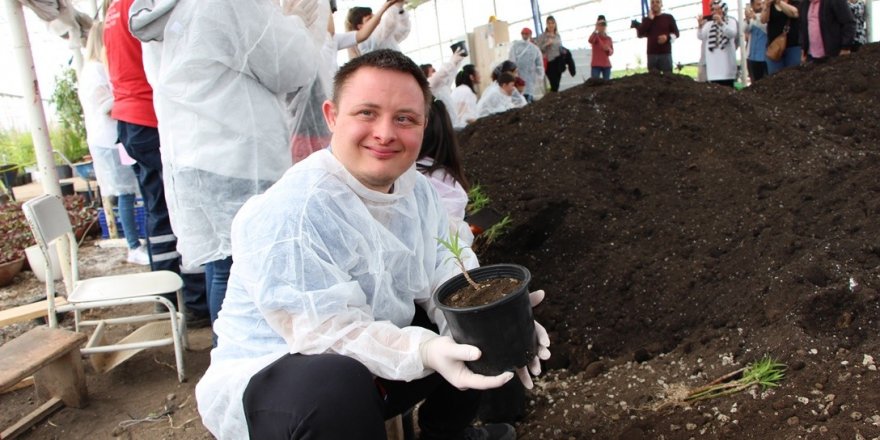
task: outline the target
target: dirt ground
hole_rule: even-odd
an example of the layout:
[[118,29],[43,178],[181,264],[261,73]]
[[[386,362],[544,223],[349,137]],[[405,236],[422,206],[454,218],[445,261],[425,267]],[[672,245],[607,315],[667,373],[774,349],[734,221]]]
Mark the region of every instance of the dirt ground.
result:
[[[468,176],[486,188],[495,208],[512,216],[514,228],[483,256],[483,263],[512,262],[526,265],[533,274],[532,287],[548,291],[536,317],[550,329],[553,355],[530,397],[526,417],[516,426],[522,439],[689,439],[693,438],[880,439],[880,323],[880,167],[877,72],[880,68],[880,48],[872,44],[854,56],[783,72],[741,93],[679,77],[635,76],[607,83],[593,81],[520,110],[482,120],[462,132]],[[191,334],[195,349],[186,355],[191,380],[177,384],[171,349],[145,351],[106,375],[88,374],[91,405],[85,409],[63,409],[35,428],[27,438],[203,438],[210,438],[197,418],[192,390],[209,361],[210,333],[202,329]],[[787,364],[786,377],[777,389],[756,390],[692,405],[674,404],[681,389],[701,385],[767,355]],[[138,269],[124,263],[124,250],[98,250],[85,244],[86,275]],[[39,404],[30,390],[0,396],[0,423]],[[41,295],[41,286],[26,272],[15,286],[0,290],[0,306]],[[163,412],[168,401],[179,405],[172,417],[120,429],[121,424]],[[16,327],[0,330],[3,340],[22,330]]]
[[[171,346],[143,351],[108,373],[97,374],[90,370],[90,365],[86,362],[87,382],[90,404],[84,409],[63,408],[38,425],[23,437],[29,439],[101,439],[105,438],[138,439],[203,439],[212,437],[200,423],[194,397],[194,386],[208,367],[211,342],[210,328],[189,331],[190,349],[186,354],[186,364],[189,380],[184,383],[178,383],[173,350]],[[143,271],[143,267],[125,263],[126,249],[104,249],[96,247],[94,240],[88,240],[80,248],[80,268],[83,277]],[[43,403],[31,387],[0,395],[0,425],[4,428]],[[28,270],[19,274],[15,284],[0,289],[0,308],[23,303],[45,297],[43,284]],[[37,323],[31,322],[0,328],[0,342],[5,342],[33,327]],[[66,317],[61,325],[73,327],[72,317]],[[142,306],[144,314],[151,310],[151,306]],[[170,417],[156,417],[170,411]],[[151,417],[156,419],[136,422]]]

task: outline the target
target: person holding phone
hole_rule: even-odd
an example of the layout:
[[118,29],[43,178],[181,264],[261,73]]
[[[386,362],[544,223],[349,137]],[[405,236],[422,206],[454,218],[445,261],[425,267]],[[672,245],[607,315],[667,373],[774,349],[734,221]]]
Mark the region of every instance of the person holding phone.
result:
[[604,15],[600,15],[597,20],[596,27],[594,31],[588,39],[592,49],[591,70],[591,78],[601,78],[609,81],[611,77],[611,66],[610,57],[614,52],[612,39],[607,33],[607,22]]

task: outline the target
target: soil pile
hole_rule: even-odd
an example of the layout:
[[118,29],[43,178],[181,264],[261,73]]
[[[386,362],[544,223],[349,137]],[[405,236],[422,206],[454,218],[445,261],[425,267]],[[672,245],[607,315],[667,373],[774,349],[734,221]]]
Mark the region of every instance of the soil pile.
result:
[[[610,82],[594,82],[548,97],[532,106],[479,121],[461,134],[470,179],[483,185],[493,200],[492,207],[512,216],[515,228],[482,258],[484,263],[515,262],[530,268],[534,286],[549,293],[537,315],[552,333],[554,358],[547,366],[559,369],[542,382],[529,415],[520,430],[524,438],[613,437],[673,438],[747,436],[785,438],[829,431],[844,438],[880,436],[880,379],[871,359],[880,355],[880,279],[880,151],[876,111],[880,89],[871,79],[880,62],[880,47],[868,46],[861,53],[822,65],[789,70],[743,93],[674,76],[640,75]],[[788,378],[776,393],[745,395],[685,408],[655,410],[678,384],[697,386],[768,354],[790,365]]]

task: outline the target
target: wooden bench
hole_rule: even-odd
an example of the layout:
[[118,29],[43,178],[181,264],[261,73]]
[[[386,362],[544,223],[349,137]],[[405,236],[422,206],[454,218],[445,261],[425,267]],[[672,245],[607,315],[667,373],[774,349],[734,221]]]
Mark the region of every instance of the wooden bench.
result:
[[38,397],[42,398],[49,397],[48,401],[20,420],[0,433],[0,439],[8,440],[16,437],[50,414],[64,405],[76,408],[84,407],[87,402],[87,393],[84,372],[79,348],[87,338],[85,334],[59,329],[54,329],[43,326],[31,330],[0,347],[0,392],[14,386],[27,377],[33,375]]

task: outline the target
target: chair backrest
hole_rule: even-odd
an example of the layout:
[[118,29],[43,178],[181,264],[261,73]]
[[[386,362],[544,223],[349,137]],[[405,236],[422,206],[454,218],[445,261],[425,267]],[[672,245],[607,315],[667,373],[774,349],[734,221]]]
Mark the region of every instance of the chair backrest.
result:
[[42,247],[48,247],[49,244],[66,233],[71,233],[72,229],[67,212],[63,205],[61,199],[56,196],[45,194],[26,202],[21,206],[23,210],[38,244]]
[[[46,278],[46,293],[49,304],[49,315],[50,327],[55,327],[54,304],[55,291],[54,276],[50,261],[50,252],[57,251],[67,293],[72,292],[74,287],[79,281],[77,264],[78,254],[77,244],[75,239],[67,212],[60,198],[56,196],[46,194],[26,202],[21,206],[38,245],[44,258]],[[54,251],[49,245],[57,241]]]

